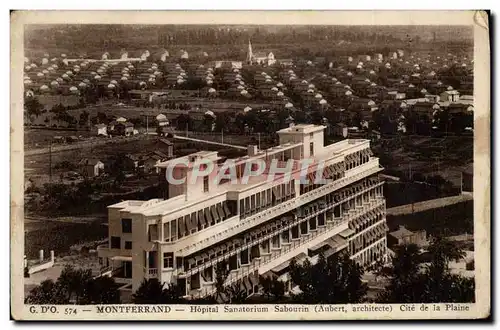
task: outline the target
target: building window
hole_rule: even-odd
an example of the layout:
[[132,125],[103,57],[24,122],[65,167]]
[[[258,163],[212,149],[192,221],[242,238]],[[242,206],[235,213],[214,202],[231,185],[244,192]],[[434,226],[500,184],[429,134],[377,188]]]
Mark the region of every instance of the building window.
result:
[[314,144],[312,141],[310,144],[310,156],[314,156]]
[[209,190],[209,178],[208,176],[204,176],[203,179],[203,186],[204,192],[208,192]]
[[165,252],[167,253],[163,253],[163,268],[174,268],[174,256],[172,252]]
[[127,250],[131,250],[132,248],[132,242],[130,241],[125,241],[125,249]]
[[300,224],[300,230],[302,235],[304,235],[308,234],[308,226],[307,221],[305,221]]
[[270,253],[270,249],[269,240],[266,240],[261,243],[261,247],[262,253]]
[[132,233],[132,219],[128,219],[124,218],[123,220],[122,218],[122,232],[125,233]]
[[296,225],[291,228],[292,235],[292,239],[296,239],[299,238],[299,232],[298,225]]
[[272,247],[278,249],[280,248],[280,239],[279,234],[274,236],[273,236],[271,240],[272,240]]
[[[310,230],[316,230],[316,217],[313,217],[309,219],[309,226]],[[324,215],[323,213],[322,215]]]
[[155,223],[154,225],[149,225],[148,230],[148,239],[150,242],[158,240],[158,227]]
[[171,223],[167,222],[163,224],[163,235],[165,242],[169,242],[171,238],[170,237],[170,224]]
[[249,253],[248,249],[245,249],[240,252],[240,261],[241,265],[245,265],[249,264]]
[[120,237],[112,236],[110,241],[111,247],[111,249],[120,249],[121,247],[121,239]]
[[[171,240],[172,242],[176,240],[177,238],[177,220],[174,220],[170,222],[171,228],[171,232],[170,230],[171,236]],[[179,238],[181,237],[183,236],[179,236]]]
[[282,242],[285,243],[289,243],[290,238],[289,236],[289,232],[290,231],[286,230],[284,231],[283,231],[281,235],[282,235]]

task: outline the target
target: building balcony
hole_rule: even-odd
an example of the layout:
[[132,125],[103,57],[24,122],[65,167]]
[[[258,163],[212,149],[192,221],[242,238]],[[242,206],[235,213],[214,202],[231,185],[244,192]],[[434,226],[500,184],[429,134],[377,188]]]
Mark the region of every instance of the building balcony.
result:
[[149,268],[145,267],[144,269],[144,273],[146,278],[156,278],[158,275],[158,268]]
[[187,256],[240,233],[251,228],[266,222],[269,220],[284,214],[339,189],[349,185],[363,178],[381,171],[382,169],[379,165],[378,158],[372,157],[368,162],[345,172],[345,177],[299,196],[241,220],[236,216],[209,229],[209,231],[203,233],[204,239],[193,242],[192,237],[188,237],[175,243],[175,247],[178,248],[177,255],[182,256]]
[[[379,206],[385,205],[385,200],[383,196],[376,196],[367,202],[363,202],[363,204],[344,212],[344,214],[340,217],[335,217],[333,213],[334,207],[340,205],[342,201],[336,203],[334,202],[325,204],[323,208],[301,218],[300,221],[307,221],[313,217],[317,216],[321,213],[325,212],[325,218],[327,225],[336,224],[344,221],[348,222],[358,216]],[[272,233],[250,243],[246,243],[236,250],[215,259],[211,262],[217,263],[231,256],[251,247],[252,245],[259,244],[275,235],[277,233]],[[186,276],[190,276],[197,272],[201,272],[211,264],[204,264],[193,267],[186,272]],[[289,243],[281,243],[284,247],[301,240],[303,236],[309,236],[309,232],[308,234],[300,236],[296,238],[291,237]],[[274,251],[271,249],[270,253],[261,253],[260,256],[265,263]],[[281,229],[289,229],[298,223],[298,219]],[[370,187],[360,192],[356,193],[353,197],[360,195],[373,188],[374,187]],[[315,230],[309,231],[314,233],[324,227],[322,226],[318,226]],[[382,183],[377,184],[381,185]]]
[[[235,284],[242,279],[256,274],[257,273],[261,275],[272,269],[301,254],[307,254],[309,248],[313,247],[318,244],[347,229],[349,222],[371,210],[385,204],[385,200],[378,199],[369,203],[365,207],[348,211],[342,218],[334,218],[335,221],[329,223],[325,226],[319,227],[315,231],[311,232],[307,235],[302,235],[297,239],[293,239],[289,244],[283,245],[281,249],[268,254],[262,255],[258,258],[254,259],[249,267],[242,268],[231,271],[224,285],[226,286]],[[201,297],[215,293],[214,289],[209,287],[204,287],[197,290],[197,295]],[[314,214],[307,217],[316,215]]]

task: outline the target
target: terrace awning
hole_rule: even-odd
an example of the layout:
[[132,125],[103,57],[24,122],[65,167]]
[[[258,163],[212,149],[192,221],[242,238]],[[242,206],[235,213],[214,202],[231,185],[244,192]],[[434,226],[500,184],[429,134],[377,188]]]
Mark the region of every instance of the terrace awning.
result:
[[274,196],[275,196],[276,199],[280,199],[281,197],[281,190],[279,185],[278,187],[274,187],[272,191]]
[[132,259],[132,256],[114,256],[110,258],[113,261],[130,261],[131,263]]
[[204,214],[204,212],[202,211],[198,211],[198,224],[199,222],[202,226],[206,226],[207,224]]
[[217,212],[216,206],[211,206],[210,208],[211,214],[215,222],[218,222],[222,219],[219,216],[219,214]]
[[190,233],[192,229],[194,229],[193,225],[192,227],[191,217],[192,216],[188,215],[184,217],[184,221],[187,231]]
[[198,218],[196,213],[192,213],[190,219],[190,227],[191,229],[195,229],[198,228]]
[[205,218],[208,224],[211,224],[215,221],[212,218],[211,213],[209,208],[207,208],[204,210]]
[[347,238],[353,235],[354,233],[355,235],[355,231],[351,229],[350,230],[349,228],[339,233],[340,236],[344,238]]
[[216,208],[219,218],[222,219],[226,218],[224,211],[221,204],[217,204]]
[[226,217],[230,217],[231,213],[228,207],[228,205],[226,201],[223,204],[223,209]]
[[335,235],[335,236],[327,240],[327,244],[332,248],[337,251],[347,247],[348,243],[347,240],[346,240],[338,235]]

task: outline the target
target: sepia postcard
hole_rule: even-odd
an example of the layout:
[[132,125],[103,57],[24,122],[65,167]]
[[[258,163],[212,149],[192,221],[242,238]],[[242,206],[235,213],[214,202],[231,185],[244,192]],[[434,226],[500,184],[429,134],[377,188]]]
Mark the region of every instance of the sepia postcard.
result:
[[490,318],[490,57],[488,12],[482,11],[15,11],[11,12],[11,316],[15,320],[301,320],[482,319]]

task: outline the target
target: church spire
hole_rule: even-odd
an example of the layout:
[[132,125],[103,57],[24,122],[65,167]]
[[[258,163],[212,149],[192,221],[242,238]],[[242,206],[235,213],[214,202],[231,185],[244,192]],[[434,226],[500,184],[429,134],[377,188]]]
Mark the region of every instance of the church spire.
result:
[[249,40],[248,44],[247,59],[247,63],[251,64],[253,60],[253,54],[252,47],[250,39]]

